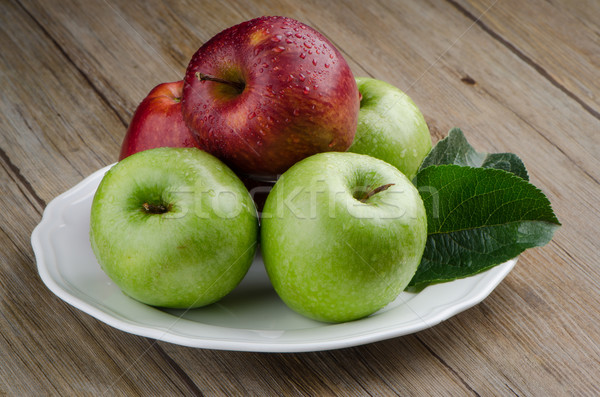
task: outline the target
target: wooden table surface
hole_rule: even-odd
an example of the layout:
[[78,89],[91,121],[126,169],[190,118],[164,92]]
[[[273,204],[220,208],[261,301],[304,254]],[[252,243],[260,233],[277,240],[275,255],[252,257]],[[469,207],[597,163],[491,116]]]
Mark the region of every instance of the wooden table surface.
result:
[[[600,3],[596,0],[500,0],[362,1],[235,1],[1,0],[0,13],[0,394],[19,395],[163,394],[226,395],[300,394],[311,395],[600,395],[600,301],[599,297],[600,173]],[[517,153],[526,163],[533,183],[546,193],[563,225],[548,246],[526,251],[504,281],[480,304],[436,326],[411,335],[340,350],[292,354],[255,353],[193,349],[121,332],[66,304],[47,289],[39,277],[29,237],[49,202],[96,170],[115,161],[133,110],[150,89],[161,82],[180,80],[192,54],[205,41],[227,27],[259,15],[285,15],[303,21],[324,33],[342,52],[356,75],[383,79],[406,91],[423,111],[435,143],[452,127],[460,126],[478,151]]]

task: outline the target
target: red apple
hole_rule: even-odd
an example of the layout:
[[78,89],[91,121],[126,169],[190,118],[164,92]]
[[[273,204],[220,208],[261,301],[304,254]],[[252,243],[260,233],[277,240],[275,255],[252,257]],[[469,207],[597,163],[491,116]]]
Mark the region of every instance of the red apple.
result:
[[357,126],[359,107],[359,94],[353,74],[340,52],[320,33],[304,24],[286,17],[260,17],[226,29],[205,43],[193,56],[186,71],[182,104],[183,116],[188,126],[197,136],[202,146],[240,173],[269,178],[282,173],[297,161],[316,153],[326,151],[345,151],[352,143]]
[[137,152],[159,147],[200,147],[195,135],[188,129],[183,119],[181,107],[181,100],[183,85],[183,81],[163,83],[153,88],[147,96],[138,106],[134,114],[121,147],[119,160]]

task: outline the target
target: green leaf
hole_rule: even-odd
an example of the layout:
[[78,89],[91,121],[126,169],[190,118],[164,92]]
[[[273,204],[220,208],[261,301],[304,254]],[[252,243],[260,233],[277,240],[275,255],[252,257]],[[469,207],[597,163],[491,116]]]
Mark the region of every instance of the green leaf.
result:
[[428,219],[428,237],[422,261],[409,286],[419,289],[429,284],[444,282],[473,275],[513,258],[529,248],[544,245],[550,241],[555,231],[560,225],[546,196],[537,188],[525,180],[507,171],[491,168],[478,168],[454,165],[441,165],[426,167],[418,173],[414,181],[424,201]]
[[520,158],[516,155],[512,153],[494,153],[490,154],[476,151],[468,142],[460,128],[453,128],[449,132],[447,137],[438,142],[421,164],[420,171],[432,165],[454,164],[465,166],[501,169],[512,173],[526,180],[530,180],[525,166]]

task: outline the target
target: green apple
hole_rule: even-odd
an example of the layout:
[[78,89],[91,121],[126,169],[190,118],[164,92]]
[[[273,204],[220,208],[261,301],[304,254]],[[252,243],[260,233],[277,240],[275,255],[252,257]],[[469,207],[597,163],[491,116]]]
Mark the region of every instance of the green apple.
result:
[[432,148],[432,144],[429,129],[422,114],[410,97],[396,87],[383,81],[359,76],[356,80],[361,97],[358,125],[354,140],[348,151],[372,156],[392,164],[412,180],[416,174],[423,160]]
[[343,322],[368,316],[394,300],[412,278],[419,264],[424,250],[427,234],[426,214],[420,195],[407,177],[390,164],[366,155],[330,152],[313,155],[297,163],[282,175],[270,193],[265,204],[261,227],[261,246],[265,267],[276,292],[289,307],[310,318],[330,322]]
[[149,305],[174,308],[195,308],[215,302],[231,291],[244,277],[253,260],[257,244],[258,228],[256,209],[248,192],[241,181],[224,163],[207,153],[195,148],[168,148],[164,147],[136,153],[124,159],[109,170],[103,178],[94,196],[91,209],[90,232],[91,246],[102,269],[126,295]]

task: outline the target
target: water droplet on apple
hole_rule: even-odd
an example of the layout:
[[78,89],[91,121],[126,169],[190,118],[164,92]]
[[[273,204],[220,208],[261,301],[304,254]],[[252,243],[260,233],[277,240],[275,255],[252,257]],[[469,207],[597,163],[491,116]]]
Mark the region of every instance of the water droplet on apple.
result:
[[293,42],[291,39],[287,38],[286,41],[287,44],[292,44]]
[[285,49],[286,48],[282,46],[278,46],[278,47],[273,48],[273,51],[277,53],[280,53],[284,51]]
[[260,52],[261,51],[259,47],[256,47],[254,50],[254,55],[257,56]]
[[317,66],[317,62],[316,59],[313,59],[312,62],[314,66]]
[[295,37],[300,38],[302,38],[302,34],[298,33],[297,34],[296,32]]
[[264,71],[263,68],[260,68],[259,71],[259,73],[262,73]]
[[293,111],[293,115],[296,116],[298,116],[300,113],[299,109],[295,108]]
[[325,68],[329,68],[330,65],[327,63],[324,64]]
[[308,87],[304,87],[303,91],[303,95],[304,94],[306,95],[310,93],[310,88]]
[[302,82],[305,81],[305,77],[301,72],[299,75],[300,82],[301,80]]
[[257,113],[253,112],[249,114],[248,113],[248,118],[249,120],[254,118],[255,116],[256,118],[256,114]]
[[306,42],[304,42],[304,46],[307,48],[312,48],[312,45],[310,43]]
[[300,58],[305,59],[306,55],[305,53],[300,53]]
[[263,63],[262,66],[264,68],[268,68],[269,66],[269,64],[265,63]]
[[281,34],[278,34],[274,36],[271,39],[271,41],[276,42],[280,42],[283,37]]

